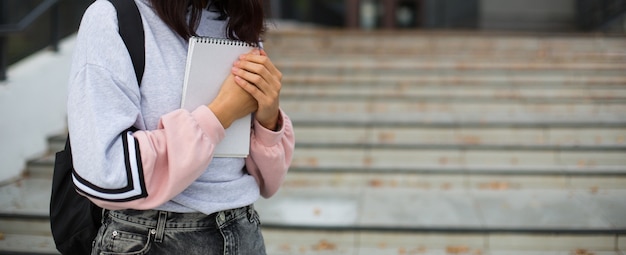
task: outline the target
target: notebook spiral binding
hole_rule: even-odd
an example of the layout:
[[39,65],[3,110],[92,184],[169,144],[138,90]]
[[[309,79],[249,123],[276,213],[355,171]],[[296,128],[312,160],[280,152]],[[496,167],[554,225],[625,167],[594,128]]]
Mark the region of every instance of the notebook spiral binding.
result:
[[240,46],[251,47],[251,45],[245,42],[228,39],[221,38],[201,37],[192,37],[192,39],[199,43],[217,44],[220,45]]

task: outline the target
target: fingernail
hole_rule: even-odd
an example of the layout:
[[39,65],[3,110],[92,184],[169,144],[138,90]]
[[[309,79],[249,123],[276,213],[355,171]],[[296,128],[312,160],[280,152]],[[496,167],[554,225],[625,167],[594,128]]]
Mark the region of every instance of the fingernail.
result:
[[242,83],[243,79],[241,77],[237,76],[234,77],[237,84],[238,84]]

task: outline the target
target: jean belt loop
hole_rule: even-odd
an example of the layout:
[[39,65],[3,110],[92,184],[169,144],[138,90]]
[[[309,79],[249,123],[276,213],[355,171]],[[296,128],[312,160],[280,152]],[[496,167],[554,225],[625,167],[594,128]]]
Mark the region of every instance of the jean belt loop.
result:
[[255,210],[252,204],[247,206],[247,217],[250,223],[253,223],[254,221]]
[[254,207],[252,204],[248,206],[247,209],[249,217],[253,217],[251,216],[254,215],[255,211]]
[[216,218],[216,222],[219,228],[220,227],[226,222],[226,216],[224,211],[221,211],[217,213]]
[[157,227],[154,241],[157,243],[161,243],[163,240],[165,229],[167,218],[167,212],[163,211],[159,211],[158,219],[157,223]]

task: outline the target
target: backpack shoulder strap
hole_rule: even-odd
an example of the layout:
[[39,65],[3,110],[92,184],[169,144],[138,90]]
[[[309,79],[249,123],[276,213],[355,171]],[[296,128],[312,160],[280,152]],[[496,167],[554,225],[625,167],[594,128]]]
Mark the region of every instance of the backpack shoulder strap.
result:
[[[145,37],[140,13],[134,1],[135,0],[109,0],[114,6],[117,12],[118,20],[119,33],[126,46],[132,61],[134,69],[139,86],[141,86],[141,83],[145,66]],[[69,139],[69,134],[66,140],[65,150],[69,152],[70,158],[71,163],[71,151]]]
[[125,44],[131,58],[134,68],[138,84],[140,87],[145,67],[145,38],[141,16],[137,6],[134,0],[108,0],[113,4],[117,11],[118,21],[119,33]]

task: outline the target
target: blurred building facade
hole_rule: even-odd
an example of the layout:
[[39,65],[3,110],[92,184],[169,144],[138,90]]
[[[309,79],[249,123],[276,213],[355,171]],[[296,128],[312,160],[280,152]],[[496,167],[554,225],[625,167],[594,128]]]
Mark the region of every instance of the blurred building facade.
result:
[[626,0],[500,0],[271,0],[271,17],[278,19],[286,19],[332,27],[344,27],[369,29],[388,28],[451,29],[510,30],[543,31],[561,31],[565,32],[616,29],[624,29],[624,14],[626,10]]

